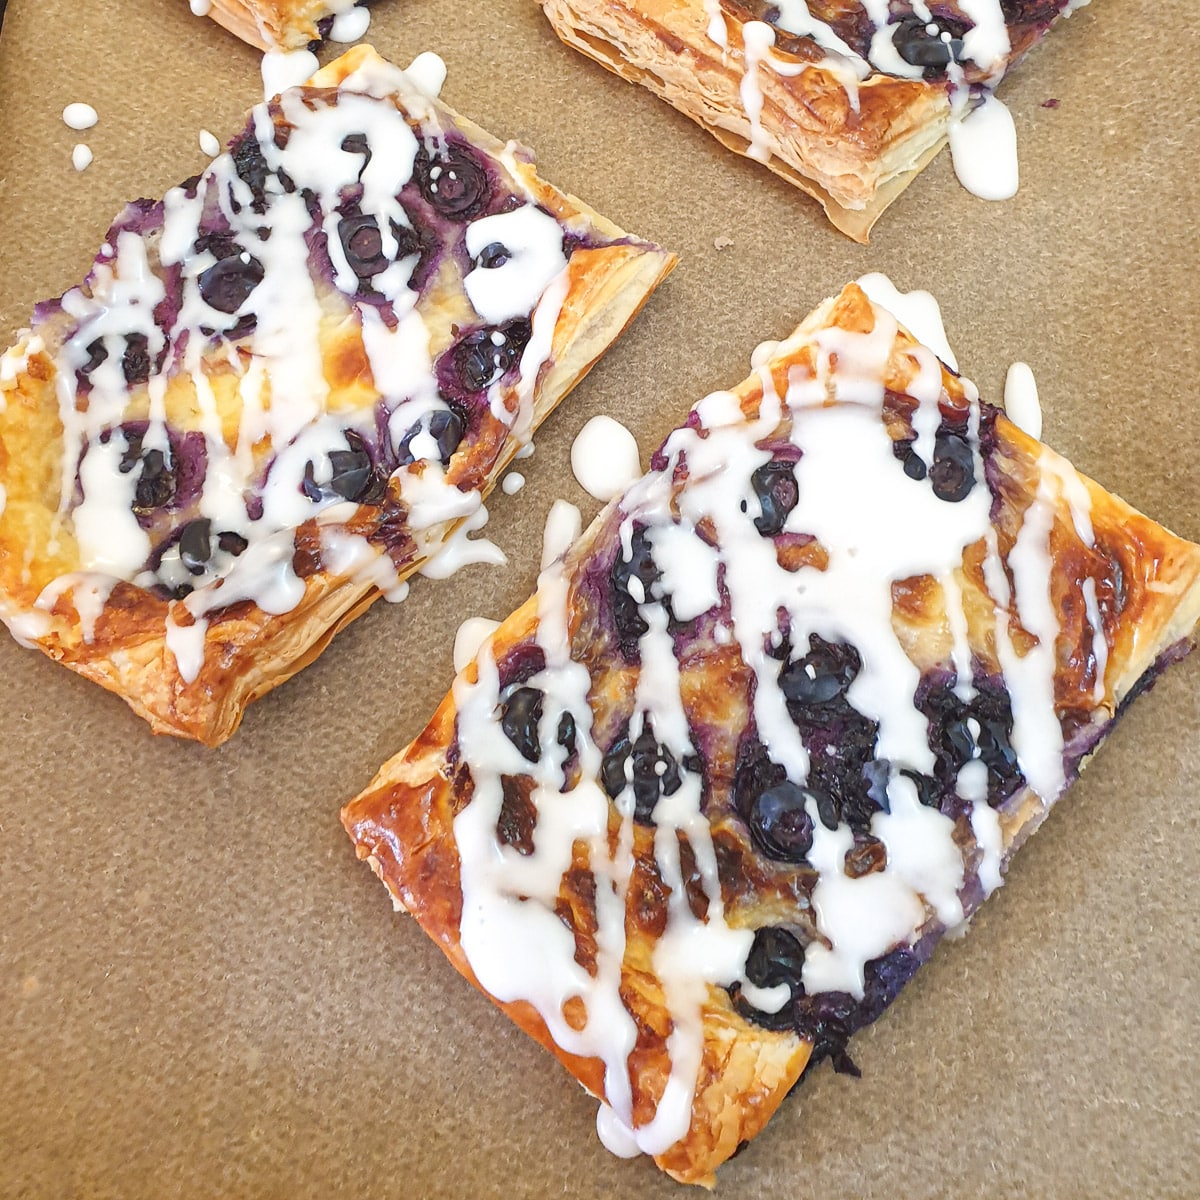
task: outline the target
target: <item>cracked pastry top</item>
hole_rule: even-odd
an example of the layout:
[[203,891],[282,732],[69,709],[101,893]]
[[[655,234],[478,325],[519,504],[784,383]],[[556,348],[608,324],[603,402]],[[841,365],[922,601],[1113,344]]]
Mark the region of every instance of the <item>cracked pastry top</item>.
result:
[[1084,6],[1089,0],[779,0],[538,0],[561,39],[624,78],[650,88],[729,147],[758,161],[819,200],[835,227],[864,243],[875,220],[945,143],[950,127],[993,90],[1012,66],[1043,37],[1057,18]]
[[437,101],[441,61],[423,55],[406,74],[360,46],[297,87],[254,109],[247,127],[206,170],[157,201],[136,201],[117,218],[84,284],[36,308],[31,327],[0,361],[0,616],[20,640],[121,695],[156,730],[216,744],[233,733],[247,704],[310,662],[341,627],[381,595],[403,599],[405,581],[464,522],[482,521],[481,499],[530,434],[624,328],[674,261],[538,179],[527,151],[500,143]]
[[890,1005],[945,932],[959,929],[1000,882],[1013,852],[1046,815],[1133,698],[1188,649],[1200,616],[1200,549],[1133,510],[1013,424],[854,285],[815,311],[787,341],[762,346],[744,383],[703,398],[654,456],[650,472],[609,505],[575,544],[551,531],[536,594],[486,641],[424,730],[342,812],[346,829],[400,907],[410,911],[456,966],[601,1100],[598,1128],[612,1150],[650,1155],[677,1180],[710,1185],[715,1168],[757,1134],[811,1061],[853,1071],[846,1041]]

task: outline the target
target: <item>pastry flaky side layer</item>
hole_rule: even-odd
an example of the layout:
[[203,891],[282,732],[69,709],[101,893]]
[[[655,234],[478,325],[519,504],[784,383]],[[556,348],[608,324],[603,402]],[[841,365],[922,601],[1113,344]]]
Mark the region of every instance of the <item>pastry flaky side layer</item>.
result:
[[561,39],[619,75],[649,88],[734,150],[759,161],[818,200],[837,229],[863,243],[875,221],[944,145],[952,122],[964,116],[1045,33],[1058,16],[1083,6],[1089,0],[981,0],[937,4],[920,16],[922,6],[874,0],[792,0],[776,5],[757,0],[538,0]]
[[648,1153],[677,1180],[700,1184],[761,1129],[808,1064],[826,1058],[853,1072],[846,1040],[885,1009],[947,930],[959,929],[1000,881],[1011,854],[1073,779],[1127,702],[1188,647],[1200,616],[1200,547],[1179,539],[1081,475],[1055,453],[1022,432],[853,286],[817,310],[786,342],[761,347],[748,380],[702,400],[652,459],[652,471],[606,508],[571,547],[551,520],[537,593],[486,641],[424,730],[342,813],[358,852],[459,969],[602,1100],[597,1128],[612,1150]]
[[481,501],[534,429],[613,342],[675,261],[539,179],[525,150],[503,145],[437,101],[441,61],[424,55],[405,73],[359,46],[298,87],[253,110],[248,127],[206,171],[157,202],[137,201],[115,223],[85,283],[36,309],[31,329],[0,360],[0,612],[14,636],[120,695],[158,731],[217,744],[233,733],[247,705],[314,659],[340,628],[380,596],[403,600],[407,579],[452,536],[486,519]]
[[246,42],[264,51],[290,51],[300,49],[328,34],[334,19],[360,6],[359,0],[212,0],[206,10],[208,16]]

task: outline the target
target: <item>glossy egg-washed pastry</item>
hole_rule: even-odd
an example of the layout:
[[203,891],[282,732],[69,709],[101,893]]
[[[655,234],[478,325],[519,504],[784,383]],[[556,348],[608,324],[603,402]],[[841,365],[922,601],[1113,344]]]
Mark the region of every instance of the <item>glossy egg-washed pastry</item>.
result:
[[865,242],[876,219],[944,145],[951,125],[995,88],[1013,64],[1042,38],[1054,21],[1090,0],[777,0],[539,0],[560,38],[624,78],[645,85],[738,152],[758,160],[820,201],[834,226],[856,240]]
[[216,744],[232,734],[248,704],[314,659],[338,630],[382,594],[402,600],[405,582],[464,521],[482,521],[481,500],[533,430],[619,334],[675,260],[541,181],[521,148],[505,146],[435,100],[441,61],[424,55],[405,73],[359,46],[298,87],[253,110],[248,126],[202,174],[153,201],[130,204],[114,224],[84,284],[35,309],[32,327],[0,361],[0,614],[15,636],[121,696],[158,731]]
[[761,347],[747,381],[703,399],[653,457],[651,471],[606,509],[564,555],[551,544],[535,595],[490,637],[421,735],[344,808],[343,823],[398,905],[412,913],[455,966],[600,1098],[599,1132],[617,1153],[646,1152],[679,1181],[711,1184],[715,1168],[757,1134],[808,1064],[826,1058],[851,1071],[846,1040],[890,1005],[945,932],[961,928],[1130,701],[1189,648],[1200,616],[1200,550],[1136,512],[1019,429],[853,286],[817,310],[785,343]]
[[203,12],[246,42],[263,50],[290,51],[304,48],[310,43],[328,36],[336,19],[366,5],[364,0],[207,0]]

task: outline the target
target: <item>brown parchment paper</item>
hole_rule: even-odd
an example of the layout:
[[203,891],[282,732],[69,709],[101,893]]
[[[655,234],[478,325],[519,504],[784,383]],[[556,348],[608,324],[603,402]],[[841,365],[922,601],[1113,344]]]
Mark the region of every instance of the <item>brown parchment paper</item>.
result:
[[[1200,99],[1186,72],[1200,57],[1200,29],[1190,0],[1099,0],[1060,26],[1002,89],[1019,126],[1022,187],[1014,201],[989,205],[966,194],[942,155],[880,222],[868,249],[836,235],[810,200],[718,143],[657,100],[560,46],[531,0],[379,0],[369,38],[400,64],[431,48],[448,62],[447,100],[489,129],[535,147],[543,173],[627,227],[680,253],[683,262],[625,337],[540,433],[521,493],[493,497],[488,532],[510,556],[508,568],[471,567],[448,581],[416,580],[405,604],[376,606],[309,669],[251,709],[237,737],[217,751],[153,737],[119,700],[0,636],[0,1197],[578,1198],[685,1194],[646,1163],[610,1158],[593,1134],[594,1102],[450,969],[354,857],[336,812],[424,723],[450,684],[452,634],[467,615],[506,616],[531,590],[546,511],[559,495],[596,512],[569,472],[570,442],[589,416],[608,411],[634,430],[645,457],[702,393],[741,379],[757,341],[783,336],[816,302],[867,270],[936,293],[963,370],[995,399],[1012,360],[1029,361],[1040,385],[1048,444],[1178,533],[1200,540],[1200,294],[1196,205]],[[854,1041],[861,1081],[815,1071],[752,1147],[719,1174],[726,1197],[1194,1197],[1200,1195],[1200,1041],[1196,1012],[1200,963],[1200,656],[1192,657],[1136,705],[959,943],[946,943],[886,1016]],[[228,138],[261,92],[257,55],[177,0],[10,0],[0,40],[0,339],[7,345],[37,302],[76,283],[124,200],[155,195],[201,168],[200,128]],[[101,122],[83,135],[68,131],[59,114],[76,99],[95,105]],[[74,142],[88,142],[96,161],[80,175],[69,164]]]

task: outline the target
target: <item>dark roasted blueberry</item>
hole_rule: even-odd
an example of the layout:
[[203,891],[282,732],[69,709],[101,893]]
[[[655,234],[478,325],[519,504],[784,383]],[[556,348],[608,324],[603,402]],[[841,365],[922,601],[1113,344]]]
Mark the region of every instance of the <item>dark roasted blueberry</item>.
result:
[[102,339],[97,338],[86,346],[88,358],[80,369],[81,374],[88,375],[95,371],[108,357],[108,351]]
[[929,473],[934,492],[940,499],[949,502],[959,502],[968,496],[974,485],[974,455],[971,447],[965,436],[950,432],[938,433],[935,444],[934,461]]
[[625,767],[631,752],[631,744],[626,730],[615,740],[603,757],[601,767],[601,781],[609,797],[614,800],[624,789],[627,783]]
[[510,322],[502,327],[478,329],[466,335],[451,352],[454,371],[461,388],[467,392],[476,392],[484,390],[507,374],[518,362],[531,334],[531,326],[528,320],[522,319]]
[[864,765],[862,773],[866,786],[866,798],[877,810],[890,812],[890,807],[887,790],[891,772],[890,763],[885,759],[872,759]]
[[759,988],[771,988],[781,985],[786,985],[795,992],[802,992],[802,977],[805,954],[803,946],[793,934],[780,927],[770,926],[757,929],[745,966],[745,978]]
[[134,510],[145,512],[166,506],[174,498],[176,489],[176,479],[173,471],[167,466],[162,452],[152,448],[143,455],[141,472],[135,490]]
[[830,643],[815,635],[810,638],[809,652],[801,658],[788,663],[780,673],[779,684],[789,704],[805,707],[814,707],[827,705],[843,696],[861,669],[861,658],[853,647],[843,643]]
[[131,386],[147,382],[151,371],[151,363],[148,346],[148,339],[145,334],[135,333],[126,336],[126,347],[122,361],[122,368],[127,384]]
[[980,732],[977,739],[981,758],[990,770],[999,780],[1004,781],[1011,779],[1019,773],[1019,768],[1016,753],[1011,741],[1011,724],[1001,719],[986,717],[980,720]]
[[640,822],[649,823],[660,796],[673,794],[679,789],[682,781],[677,762],[668,748],[658,744],[652,726],[647,722],[642,731],[632,745],[632,778],[635,804],[634,817]]
[[927,463],[915,452],[912,441],[897,443],[903,450],[902,459],[903,469],[907,477],[915,481],[922,481],[927,477],[928,471]]
[[210,307],[222,313],[233,314],[239,310],[264,277],[264,269],[260,261],[244,251],[221,259],[198,276],[198,285],[201,296]]
[[566,710],[560,719],[556,735],[557,742],[569,755],[575,752],[577,737],[577,728],[573,714]]
[[944,729],[944,737],[956,763],[962,765],[974,758],[976,749],[976,742],[969,723],[971,719],[966,712],[948,717]]
[[370,279],[385,269],[389,264],[389,258],[384,254],[382,235],[375,217],[369,214],[358,214],[341,219],[338,226],[338,236],[348,263],[360,280]]
[[446,464],[453,455],[464,437],[464,420],[454,409],[448,408],[444,410],[437,410],[430,415],[428,425],[429,433],[435,440],[440,460]]
[[753,472],[751,481],[762,512],[754,520],[754,526],[763,537],[777,536],[782,530],[789,514],[795,507],[798,500],[798,492],[793,462],[773,461],[765,464]]
[[372,153],[365,133],[353,133],[343,138],[340,148],[345,152],[364,156],[364,169],[371,159]]
[[813,836],[813,822],[805,807],[807,799],[817,800],[811,792],[790,780],[786,780],[763,791],[753,802],[749,815],[749,824],[755,843],[771,858],[789,862],[802,862],[811,849]]
[[494,242],[484,247],[475,260],[475,264],[478,268],[487,269],[496,269],[508,262],[511,257],[510,251],[502,243]]
[[515,690],[502,705],[501,726],[505,734],[522,755],[530,762],[538,762],[541,756],[538,726],[542,714],[543,694],[539,689],[527,686]]
[[250,190],[252,194],[255,211],[261,212],[265,210],[265,184],[270,171],[257,139],[251,133],[243,139],[233,152],[233,162],[235,173]]
[[[940,75],[952,61],[959,61],[963,52],[963,36],[966,27],[957,22],[942,20],[931,24],[912,16],[900,22],[893,33],[893,42],[897,51],[904,60],[912,65],[924,68],[926,75]],[[943,38],[943,33],[948,34],[948,38]]]
[[907,769],[901,769],[900,774],[912,782],[916,791],[918,799],[923,806],[936,809],[940,807],[941,795],[936,781],[930,777]]
[[357,500],[362,495],[371,479],[372,465],[370,457],[366,449],[332,450],[329,455],[331,474],[329,486],[332,491],[346,500]]
[[623,652],[630,656],[636,653],[638,640],[650,628],[638,611],[640,604],[652,600],[651,592],[661,575],[653,560],[651,546],[644,527],[635,525],[628,559],[620,551],[610,572],[610,592],[615,626]]
[[221,531],[217,537],[217,543],[220,550],[235,557],[239,556],[248,548],[248,540],[243,536],[235,531]]
[[471,150],[459,142],[448,142],[432,156],[424,144],[417,154],[414,164],[414,175],[422,197],[444,216],[455,220],[464,221],[480,215],[490,202],[492,190],[486,169]]
[[203,574],[212,554],[211,521],[205,517],[190,522],[182,528],[178,544],[181,562],[193,576]]

